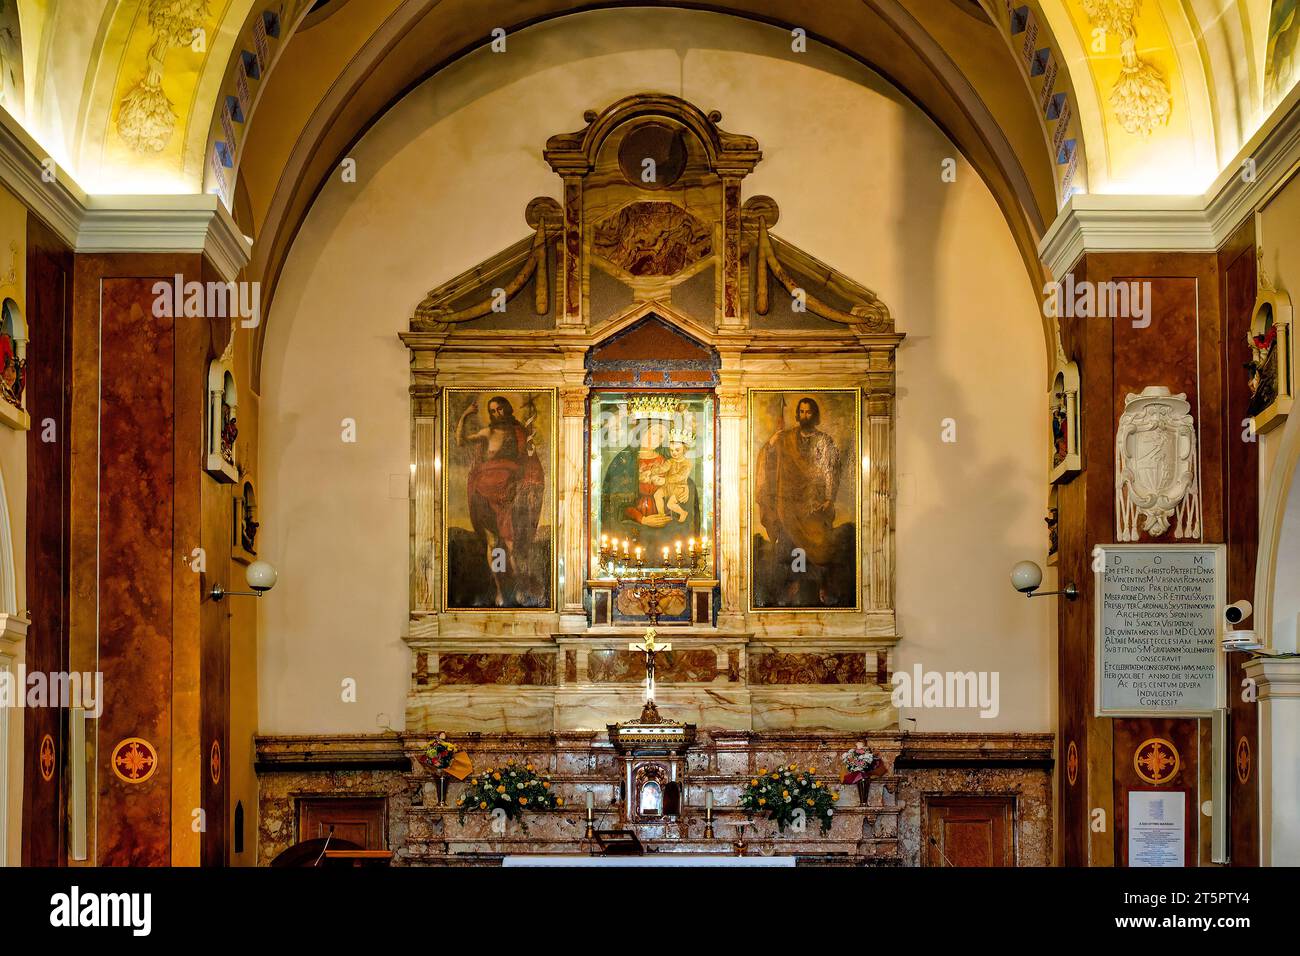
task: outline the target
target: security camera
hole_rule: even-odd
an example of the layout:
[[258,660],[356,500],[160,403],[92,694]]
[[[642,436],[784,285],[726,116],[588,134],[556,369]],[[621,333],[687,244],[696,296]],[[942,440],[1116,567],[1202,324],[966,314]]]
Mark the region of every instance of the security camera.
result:
[[1250,617],[1253,611],[1252,604],[1248,601],[1243,599],[1225,607],[1224,612],[1224,619],[1230,625],[1235,625]]

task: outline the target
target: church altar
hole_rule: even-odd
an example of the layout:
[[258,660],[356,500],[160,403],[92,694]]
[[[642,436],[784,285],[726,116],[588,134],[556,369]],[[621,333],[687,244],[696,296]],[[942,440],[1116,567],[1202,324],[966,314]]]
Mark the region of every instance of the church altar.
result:
[[[394,849],[394,865],[687,865],[919,865],[954,796],[980,794],[1025,863],[1049,863],[1052,741],[1046,734],[900,734],[890,683],[899,634],[895,611],[895,357],[901,341],[889,309],[870,289],[772,233],[781,213],[772,196],[742,196],[743,181],[763,157],[755,138],[723,130],[720,116],[673,96],[646,93],[586,113],[582,130],[550,136],[541,155],[559,178],[560,199],[539,195],[521,212],[529,230],[517,243],[427,293],[400,338],[410,353],[411,443],[408,646],[412,660],[403,732],[360,737],[259,738],[260,863],[296,842],[305,804],[318,820],[334,812],[314,795],[344,799],[357,833]],[[523,763],[546,774],[555,809],[503,807],[492,787],[461,813],[462,782],[436,784],[418,758],[441,733],[471,757],[477,772]],[[741,800],[763,769],[792,765],[839,793],[826,818],[784,828]],[[635,832],[647,855],[600,864],[583,856],[593,829]],[[840,785],[843,754],[864,739],[880,762],[862,792]],[[731,827],[751,821],[750,856],[729,857]]]

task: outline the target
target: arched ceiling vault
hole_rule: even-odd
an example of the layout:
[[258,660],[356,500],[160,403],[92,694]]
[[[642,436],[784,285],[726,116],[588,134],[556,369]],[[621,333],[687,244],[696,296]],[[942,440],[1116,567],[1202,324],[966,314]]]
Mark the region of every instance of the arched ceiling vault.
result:
[[257,241],[247,277],[264,281],[267,302],[292,239],[325,176],[366,129],[405,92],[460,56],[485,44],[493,27],[514,31],[542,20],[604,6],[683,6],[716,11],[806,31],[810,40],[824,42],[881,72],[934,118],[986,180],[1024,254],[1030,279],[1038,281],[1035,245],[1071,192],[1201,194],[1300,78],[1294,60],[1300,21],[1294,0],[904,0],[732,0],[581,3],[570,0],[332,0],[313,13],[313,0],[15,0],[0,23],[0,103],[88,194],[219,192]]

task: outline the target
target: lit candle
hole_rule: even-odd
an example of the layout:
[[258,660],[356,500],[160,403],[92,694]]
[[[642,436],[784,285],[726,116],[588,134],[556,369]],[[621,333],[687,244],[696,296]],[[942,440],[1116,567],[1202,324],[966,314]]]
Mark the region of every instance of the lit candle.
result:
[[707,539],[705,537],[701,537],[700,542],[700,547],[701,551],[708,551],[707,543]]
[[680,556],[682,551],[682,543],[679,538],[675,543],[675,550],[677,555]]
[[668,546],[664,546],[662,550],[662,554],[665,561],[668,559],[669,554],[669,550]]
[[601,550],[608,550],[609,539],[607,534],[602,534],[601,543]]
[[706,807],[710,812],[713,807],[713,794],[711,790],[707,790],[706,793]]
[[640,545],[635,548],[635,557],[638,562],[641,560],[642,554],[642,549]]
[[696,548],[696,541],[692,536],[689,540],[689,552],[694,555]]
[[628,539],[624,539],[623,546],[623,552],[624,556],[627,556],[629,552],[630,541]]
[[592,811],[594,803],[594,798],[593,791],[587,789],[586,794],[586,807],[589,812]]

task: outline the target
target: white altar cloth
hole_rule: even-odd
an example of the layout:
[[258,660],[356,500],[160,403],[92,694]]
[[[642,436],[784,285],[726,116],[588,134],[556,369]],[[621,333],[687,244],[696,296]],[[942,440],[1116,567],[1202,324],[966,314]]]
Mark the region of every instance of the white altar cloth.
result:
[[527,855],[510,855],[502,858],[502,867],[602,867],[611,868],[634,867],[656,868],[661,867],[716,867],[723,868],[772,867],[783,868],[796,866],[796,858],[791,856],[757,856],[711,855],[680,853],[660,853],[641,856],[597,856],[561,854]]

